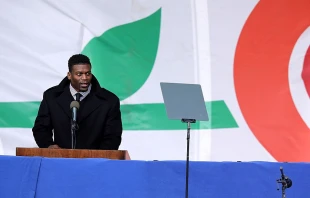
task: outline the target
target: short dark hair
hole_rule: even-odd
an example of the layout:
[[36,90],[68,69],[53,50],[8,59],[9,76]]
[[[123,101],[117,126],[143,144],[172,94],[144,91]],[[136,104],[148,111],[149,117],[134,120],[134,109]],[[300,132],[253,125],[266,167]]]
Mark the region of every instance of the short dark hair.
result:
[[72,70],[73,65],[82,64],[89,64],[91,66],[90,60],[86,55],[80,54],[76,54],[72,56],[71,56],[69,60],[68,61],[68,68],[70,73]]

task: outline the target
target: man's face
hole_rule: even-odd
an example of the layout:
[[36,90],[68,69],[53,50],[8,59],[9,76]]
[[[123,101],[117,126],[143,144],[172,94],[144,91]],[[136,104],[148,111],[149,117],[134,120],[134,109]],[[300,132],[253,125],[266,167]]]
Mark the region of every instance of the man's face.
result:
[[67,76],[68,78],[71,82],[72,87],[77,91],[83,92],[87,91],[91,81],[92,77],[91,70],[91,66],[88,64],[78,64],[72,66],[72,71],[70,72],[68,72]]

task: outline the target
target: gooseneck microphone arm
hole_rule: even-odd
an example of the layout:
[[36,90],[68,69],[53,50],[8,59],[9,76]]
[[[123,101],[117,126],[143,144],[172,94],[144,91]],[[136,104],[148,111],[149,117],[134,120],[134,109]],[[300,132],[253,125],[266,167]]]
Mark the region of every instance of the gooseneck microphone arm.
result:
[[80,106],[79,102],[77,101],[72,101],[70,105],[71,113],[72,111],[71,126],[71,139],[72,149],[75,149],[76,145],[76,130],[78,130],[79,126],[78,128],[77,119],[77,113]]

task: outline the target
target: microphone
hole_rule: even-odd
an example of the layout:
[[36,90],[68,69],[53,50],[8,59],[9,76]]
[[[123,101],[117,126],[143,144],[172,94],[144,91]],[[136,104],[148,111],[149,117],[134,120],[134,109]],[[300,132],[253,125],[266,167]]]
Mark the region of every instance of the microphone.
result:
[[283,168],[281,167],[280,167],[281,177],[284,181],[285,177],[283,172]]
[[70,105],[70,109],[72,110],[72,121],[75,122],[77,121],[77,112],[80,106],[79,102],[75,101],[72,101]]

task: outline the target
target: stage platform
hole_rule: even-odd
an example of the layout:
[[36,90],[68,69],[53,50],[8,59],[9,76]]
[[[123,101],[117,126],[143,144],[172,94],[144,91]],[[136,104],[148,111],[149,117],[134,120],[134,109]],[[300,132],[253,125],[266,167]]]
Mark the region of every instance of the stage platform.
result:
[[[125,161],[102,159],[75,159],[7,156],[0,156],[0,198],[104,198],[180,198],[185,197],[185,161]],[[276,180],[280,178],[280,166],[284,167],[284,172],[293,182],[292,187],[286,190],[286,198],[301,198],[310,197],[310,163],[282,163],[260,162],[190,162],[189,193],[189,198],[281,198],[281,190],[277,191],[277,185]]]

